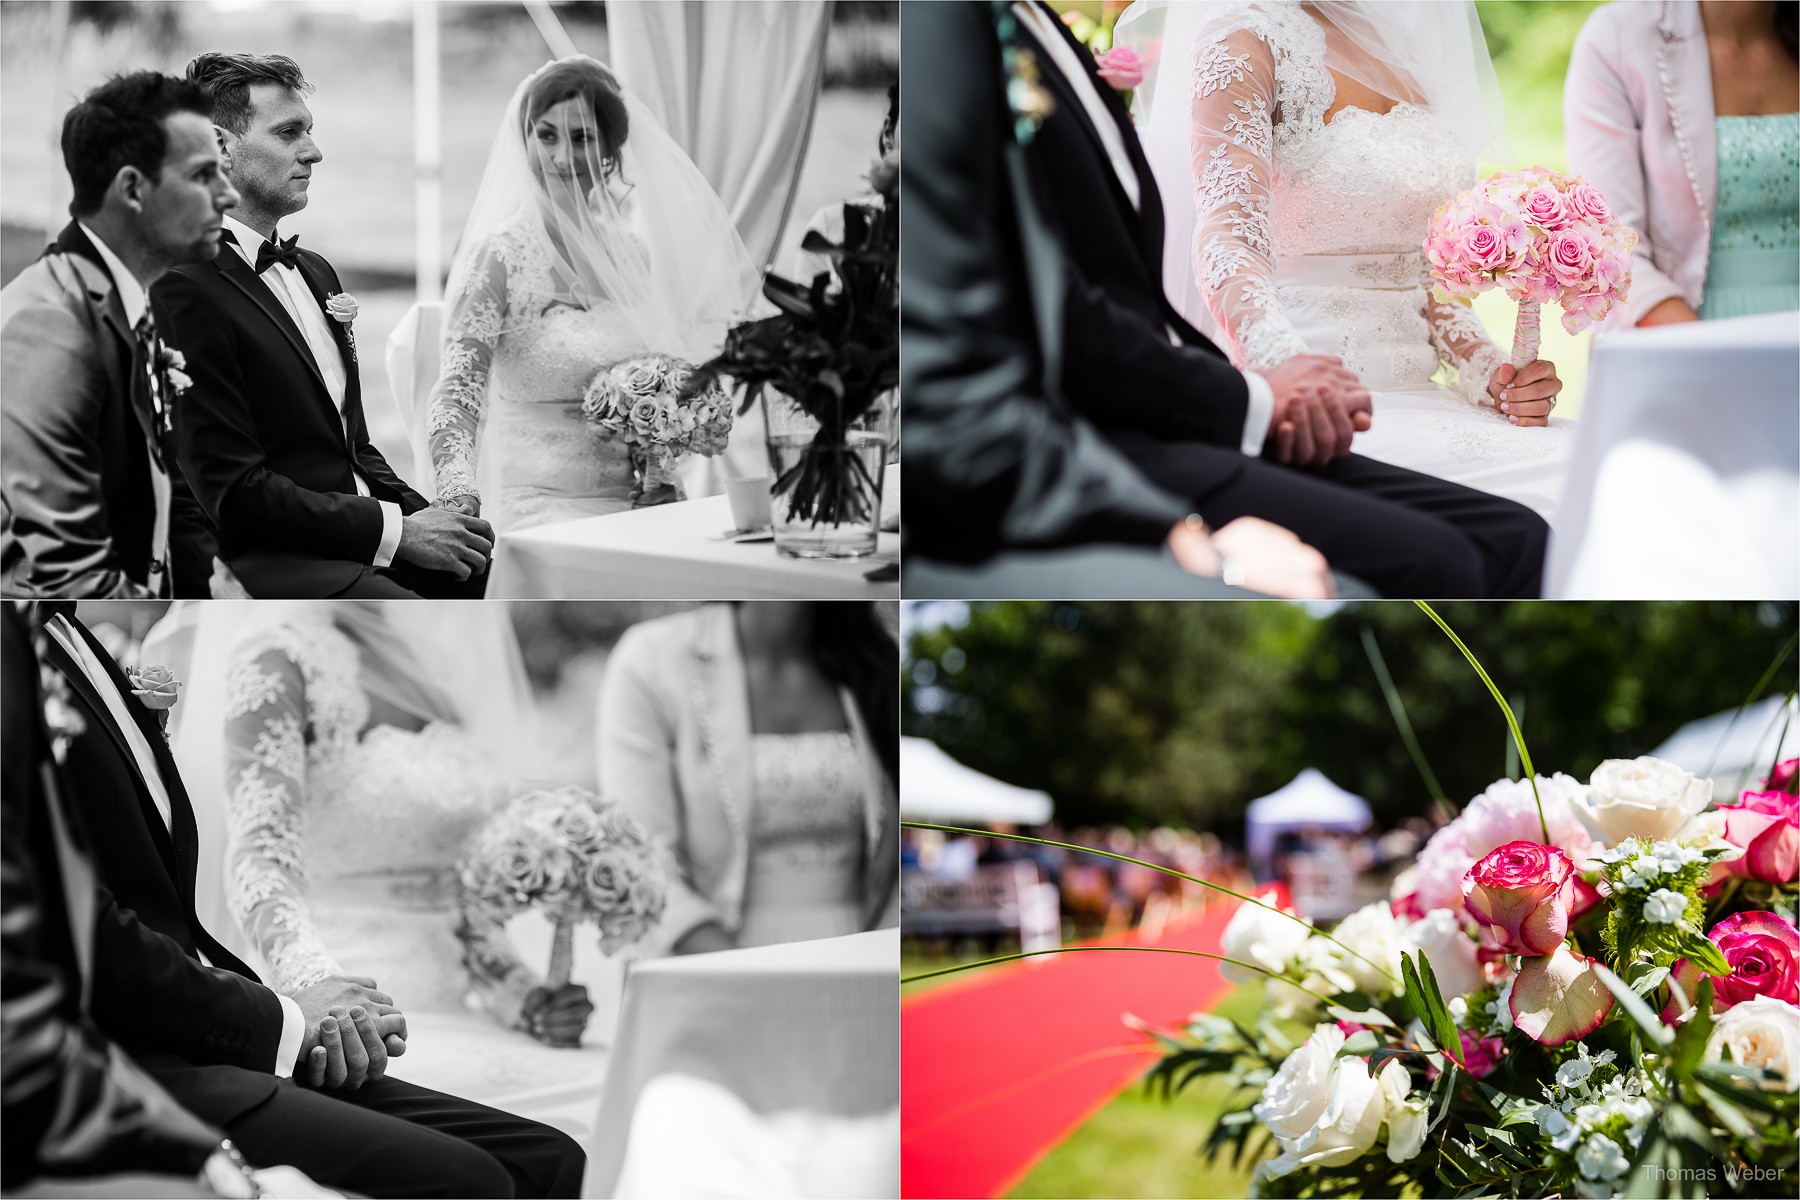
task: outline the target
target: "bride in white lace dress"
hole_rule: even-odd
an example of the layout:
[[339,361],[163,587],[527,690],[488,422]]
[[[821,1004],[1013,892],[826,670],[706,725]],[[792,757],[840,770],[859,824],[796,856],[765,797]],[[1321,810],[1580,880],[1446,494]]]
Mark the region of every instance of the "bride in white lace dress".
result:
[[575,1050],[538,1044],[580,1030],[593,1006],[577,984],[552,994],[517,955],[502,925],[459,905],[454,866],[471,831],[527,785],[515,766],[528,758],[529,697],[504,605],[342,602],[211,602],[201,616],[176,751],[200,827],[195,903],[203,921],[285,995],[329,974],[372,976],[408,1017],[407,1048],[387,1069],[397,1077],[545,1121],[579,1137],[592,1121],[606,1055],[597,1044]]
[[1560,387],[1550,363],[1529,363],[1517,375],[1469,308],[1433,301],[1421,247],[1429,217],[1439,206],[1476,181],[1478,156],[1502,135],[1498,90],[1472,4],[1448,0],[1431,3],[1231,3],[1135,7],[1124,37],[1144,41],[1159,20],[1165,24],[1145,140],[1168,212],[1164,286],[1182,314],[1218,340],[1242,369],[1268,368],[1305,351],[1338,355],[1374,394],[1373,427],[1355,438],[1355,452],[1517,500],[1553,520],[1574,428],[1547,414]]
[[580,55],[549,63],[520,84],[507,109],[452,268],[447,296],[441,368],[421,425],[412,431],[416,461],[430,464],[437,504],[486,517],[501,534],[535,524],[620,511],[635,502],[628,448],[582,418],[580,399],[600,369],[655,353],[697,362],[715,354],[730,323],[755,297],[758,275],[725,209],[700,172],[603,64]]

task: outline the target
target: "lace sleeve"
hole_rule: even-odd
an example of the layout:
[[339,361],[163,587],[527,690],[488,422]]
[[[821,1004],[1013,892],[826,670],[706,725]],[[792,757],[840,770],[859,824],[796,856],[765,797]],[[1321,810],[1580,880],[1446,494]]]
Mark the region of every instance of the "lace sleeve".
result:
[[1274,295],[1270,193],[1276,83],[1273,51],[1259,35],[1246,27],[1200,49],[1192,73],[1190,144],[1195,184],[1196,226],[1194,267],[1198,285],[1236,366],[1253,369],[1273,366],[1308,348],[1280,310]]
[[510,1028],[523,1028],[520,1016],[526,995],[542,981],[519,957],[503,923],[478,904],[466,902],[462,907],[456,933],[463,947],[463,961],[474,991],[484,1009],[500,1023]]
[[479,496],[476,472],[477,434],[487,391],[492,359],[503,328],[507,297],[507,270],[498,248],[491,247],[471,265],[469,276],[445,328],[440,374],[429,401],[427,429],[438,497]]
[[1431,295],[1430,269],[1428,263],[1423,271],[1426,300],[1424,315],[1429,326],[1431,341],[1440,361],[1454,372],[1450,387],[1471,404],[1492,406],[1495,401],[1486,389],[1495,369],[1509,360],[1508,354],[1489,339],[1484,327],[1472,308],[1452,302],[1441,302]]
[[306,899],[307,883],[303,851],[303,812],[306,795],[306,683],[300,667],[285,650],[273,649],[234,664],[227,677],[225,747],[230,907],[271,970],[270,985],[288,995],[341,970],[312,927]]

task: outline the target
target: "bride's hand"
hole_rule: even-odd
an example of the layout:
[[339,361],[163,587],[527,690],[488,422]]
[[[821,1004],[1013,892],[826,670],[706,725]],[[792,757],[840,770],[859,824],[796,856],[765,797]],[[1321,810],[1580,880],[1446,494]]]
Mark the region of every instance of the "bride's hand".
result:
[[1538,358],[1517,371],[1509,362],[1495,369],[1488,385],[1488,393],[1495,400],[1498,410],[1517,426],[1545,426],[1563,385],[1552,362]]
[[480,517],[480,503],[479,498],[469,495],[462,495],[453,497],[441,497],[431,502],[433,507],[437,507],[459,512],[466,516],[475,517]]
[[582,1033],[594,1009],[585,987],[575,984],[566,984],[559,988],[535,987],[527,994],[521,1010],[520,1019],[524,1028],[531,1036],[552,1046],[574,1047],[579,1045]]

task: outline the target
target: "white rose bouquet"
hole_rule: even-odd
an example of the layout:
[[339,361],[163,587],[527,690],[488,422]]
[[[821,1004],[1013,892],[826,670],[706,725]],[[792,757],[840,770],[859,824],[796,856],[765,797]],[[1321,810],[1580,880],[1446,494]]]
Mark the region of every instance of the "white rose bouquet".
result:
[[1268,1002],[1253,1026],[1199,1013],[1180,1031],[1131,1025],[1161,1041],[1165,1053],[1148,1080],[1167,1095],[1199,1079],[1225,1078],[1234,1088],[1206,1149],[1256,1161],[1255,1194],[1273,1196],[1611,1197],[1716,1194],[1794,1196],[1800,1119],[1800,764],[1789,758],[1731,801],[1714,802],[1710,782],[1654,758],[1603,761],[1585,785],[1565,775],[1537,776],[1517,722],[1473,655],[1456,643],[1504,709],[1526,777],[1497,782],[1433,835],[1390,896],[1323,930],[1279,906],[1279,896],[1246,897],[1203,879],[1181,877],[1243,901],[1221,938],[1221,972],[1230,980],[1266,979]]
[[474,833],[457,867],[466,902],[477,904],[502,921],[531,907],[541,910],[556,926],[546,985],[554,990],[568,983],[572,962],[574,925],[589,921],[599,928],[601,949],[609,955],[634,942],[661,919],[666,899],[666,867],[661,852],[629,814],[578,786],[523,794]]
[[691,365],[668,355],[653,355],[612,365],[597,373],[584,392],[582,411],[589,421],[630,446],[637,485],[633,500],[639,507],[681,499],[675,484],[674,463],[683,454],[717,455],[726,447],[733,420],[729,398],[715,381],[709,381],[690,396],[683,396],[694,371]]

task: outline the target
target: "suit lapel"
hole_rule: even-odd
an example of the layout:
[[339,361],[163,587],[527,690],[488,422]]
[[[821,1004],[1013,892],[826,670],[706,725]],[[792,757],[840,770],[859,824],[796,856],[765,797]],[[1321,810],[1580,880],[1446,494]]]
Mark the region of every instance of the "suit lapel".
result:
[[277,328],[305,365],[318,387],[317,395],[324,407],[330,411],[334,424],[341,424],[322,373],[301,331],[271,289],[235,248],[222,248],[220,254],[213,262],[224,278],[251,300]]
[[[124,389],[127,405],[144,436],[154,459],[162,461],[162,443],[148,389],[147,364],[139,360],[137,341],[125,314],[116,281],[108,292],[89,291],[90,300],[96,304],[102,321],[118,339],[121,362],[125,363]],[[71,221],[61,232],[55,244],[57,250],[87,259],[112,279],[111,271],[78,222]]]
[[[113,741],[121,757],[133,775],[139,778],[138,799],[153,838],[172,876],[179,876],[179,862],[170,833],[151,798],[147,785],[142,781],[137,759],[125,734],[119,727],[103,697],[74,659],[54,637],[45,636],[46,656],[89,710],[89,716]],[[72,619],[69,625],[81,634],[86,632]],[[109,661],[102,651],[101,663]]]

